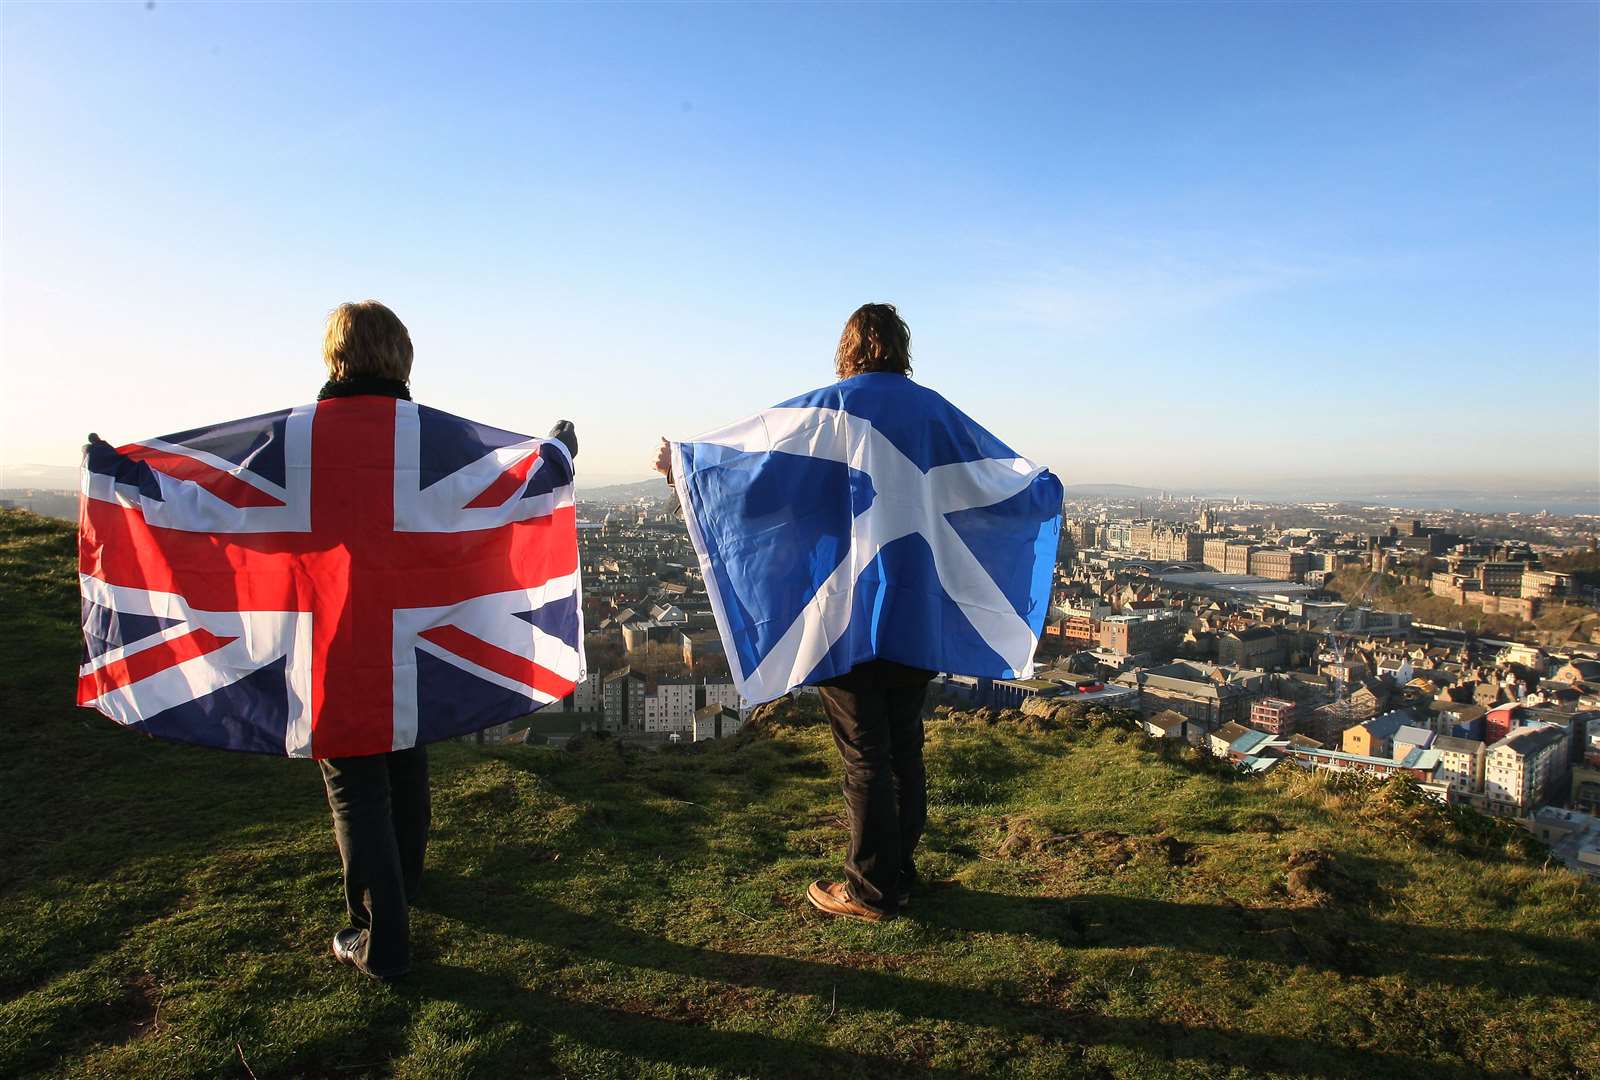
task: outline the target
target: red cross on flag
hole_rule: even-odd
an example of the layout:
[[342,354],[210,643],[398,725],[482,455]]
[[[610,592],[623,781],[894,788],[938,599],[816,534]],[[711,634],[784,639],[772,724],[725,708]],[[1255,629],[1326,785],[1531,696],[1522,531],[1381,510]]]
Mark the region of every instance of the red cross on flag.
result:
[[562,443],[495,429],[403,400],[368,395],[345,397],[113,448],[96,442],[84,459],[80,521],[80,572],[85,646],[77,702],[151,735],[228,749],[320,758],[369,755],[460,735],[526,714],[569,694],[584,671],[572,461]]

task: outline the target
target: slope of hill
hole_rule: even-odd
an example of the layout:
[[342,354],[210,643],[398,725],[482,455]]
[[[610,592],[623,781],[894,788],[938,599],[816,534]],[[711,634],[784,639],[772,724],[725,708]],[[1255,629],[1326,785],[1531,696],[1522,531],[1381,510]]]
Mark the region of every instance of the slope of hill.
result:
[[384,986],[333,962],[327,941],[342,924],[337,864],[316,768],[309,763],[218,753],[150,741],[69,705],[77,647],[71,528],[17,512],[0,516],[0,740],[0,1074],[100,1077],[809,1076],[1487,1077],[1593,1075],[1600,1053],[1596,1024],[1600,899],[1511,827],[1448,815],[1396,788],[1338,788],[1298,774],[1244,782],[1200,761],[1157,753],[1118,716],[1067,711],[1055,720],[942,713],[928,727],[934,807],[921,868],[931,882],[902,919],[880,926],[824,922],[802,902],[804,884],[836,870],[843,839],[834,752],[805,705],[775,708],[766,729],[721,744],[646,754],[598,740],[571,751],[450,744],[435,751],[435,830],[410,979]]
[[1371,604],[1380,609],[1411,613],[1418,621],[1449,627],[1463,627],[1482,634],[1531,635],[1541,632],[1585,634],[1600,622],[1592,608],[1576,604],[1569,606],[1550,604],[1531,623],[1511,615],[1485,614],[1481,608],[1460,604],[1432,593],[1426,586],[1408,583],[1393,574],[1384,573],[1370,592],[1371,572],[1364,567],[1352,566],[1341,569],[1326,582],[1326,589],[1332,596],[1352,600],[1367,592]]

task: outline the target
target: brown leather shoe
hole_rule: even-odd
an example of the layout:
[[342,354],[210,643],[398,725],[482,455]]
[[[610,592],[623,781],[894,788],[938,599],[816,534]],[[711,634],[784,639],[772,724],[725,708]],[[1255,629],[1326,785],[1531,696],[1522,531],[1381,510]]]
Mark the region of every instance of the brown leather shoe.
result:
[[825,914],[871,922],[887,921],[895,918],[896,912],[881,912],[866,906],[850,898],[844,882],[825,882],[819,879],[811,883],[806,894],[808,901],[816,908]]
[[337,932],[332,940],[332,953],[341,963],[350,965],[369,977],[382,981],[400,978],[407,973],[403,971],[392,975],[381,975],[366,968],[359,959],[359,952],[366,932],[348,927]]

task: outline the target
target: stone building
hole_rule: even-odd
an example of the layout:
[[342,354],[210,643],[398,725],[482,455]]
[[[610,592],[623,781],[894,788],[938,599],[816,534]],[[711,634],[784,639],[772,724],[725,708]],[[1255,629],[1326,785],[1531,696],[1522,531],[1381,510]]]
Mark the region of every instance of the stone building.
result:
[[1212,570],[1222,573],[1242,575],[1250,573],[1250,557],[1254,546],[1245,541],[1230,540],[1222,538],[1208,538],[1202,544],[1202,562]]
[[1218,662],[1244,668],[1271,669],[1282,665],[1284,654],[1284,648],[1278,631],[1271,626],[1257,625],[1242,629],[1223,632],[1216,638],[1216,653]]
[[1213,665],[1179,661],[1170,664],[1125,672],[1117,676],[1113,683],[1137,689],[1140,712],[1148,716],[1169,708],[1197,722],[1200,730],[1208,731],[1227,723],[1244,721],[1249,715],[1249,704],[1256,691],[1256,685],[1264,676],[1235,672]]
[[1528,569],[1521,575],[1521,596],[1525,598],[1543,600],[1556,599],[1567,595],[1571,592],[1572,580],[1570,574],[1553,571]]
[[1100,622],[1100,646],[1123,657],[1144,653],[1159,657],[1170,656],[1177,646],[1182,630],[1175,612],[1163,609],[1143,614],[1119,615],[1108,616]]
[[1512,597],[1521,597],[1523,576],[1528,564],[1522,561],[1490,561],[1480,565],[1477,569],[1480,592],[1491,596]]
[[1311,558],[1306,552],[1275,548],[1258,548],[1248,552],[1247,561],[1248,573],[1273,580],[1290,581],[1302,581],[1311,567]]

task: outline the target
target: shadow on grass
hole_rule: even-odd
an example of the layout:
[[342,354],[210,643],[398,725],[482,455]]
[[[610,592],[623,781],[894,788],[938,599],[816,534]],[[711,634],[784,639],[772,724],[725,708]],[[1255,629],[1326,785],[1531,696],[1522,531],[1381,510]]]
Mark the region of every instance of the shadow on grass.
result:
[[1500,930],[1472,934],[1385,920],[1335,907],[1274,909],[1186,903],[1108,894],[1084,894],[1066,898],[1008,895],[948,887],[912,914],[927,925],[963,932],[1029,934],[1054,940],[1067,947],[1106,949],[1151,947],[1322,970],[1358,977],[1401,976],[1419,985],[1440,984],[1485,989],[1513,997],[1533,992],[1587,999],[1594,991],[1594,972],[1600,969],[1600,949],[1575,941]]
[[[43,722],[20,731],[5,749],[27,763],[0,776],[0,867],[0,905],[14,916],[0,937],[13,943],[10,955],[0,956],[0,997],[19,995],[63,972],[84,967],[99,955],[117,950],[128,931],[176,911],[185,900],[188,875],[216,863],[219,854],[292,841],[328,818],[320,780],[306,764],[158,743],[116,728],[111,722],[87,713],[54,723],[66,728],[78,719],[89,732],[57,732]],[[48,915],[27,917],[36,906]]]
[[508,1064],[514,1074],[555,1075],[560,1073],[551,1060],[551,1044],[558,1035],[593,1050],[625,1056],[629,1060],[755,1076],[912,1076],[957,1080],[970,1074],[954,1070],[933,1068],[898,1057],[857,1052],[750,1031],[718,1030],[696,1021],[667,1019],[528,990],[511,979],[456,966],[434,965],[419,973],[427,980],[412,991],[418,999],[442,997],[478,1008],[485,999],[502,1003],[502,1019],[508,1015],[540,1029],[543,1038],[517,1049],[517,1060],[508,1063],[501,1052],[477,1065],[506,1076]]
[[295,831],[328,814],[320,777],[311,762],[287,761],[268,756],[235,754],[153,740],[82,709],[63,718],[29,719],[7,748],[14,762],[0,777],[0,812],[6,813],[7,827],[0,841],[0,856],[18,873],[0,876],[0,898],[45,880],[105,880],[130,863],[172,855],[198,858],[227,845],[224,838],[261,826]]
[[[453,887],[439,893],[435,910],[491,933],[509,935],[618,965],[749,988],[830,1000],[836,990],[839,1010],[890,1009],[911,1020],[988,1027],[1020,1040],[1043,1040],[1065,1047],[1120,1046],[1174,1060],[1332,1078],[1423,1075],[1464,1080],[1506,1080],[1515,1075],[1410,1055],[1332,1045],[1307,1038],[1233,1029],[1194,1027],[1170,1020],[1109,1017],[1090,1012],[1060,1009],[996,991],[782,956],[734,953],[681,944],[526,896],[510,901],[471,902]],[[783,1040],[692,1027],[677,1048],[666,1060],[744,1068],[752,1064],[746,1058],[780,1051]],[[670,1022],[620,1013],[601,1026],[583,1018],[594,1007],[582,1005],[578,1016],[556,1021],[559,1029],[582,1041],[650,1056],[623,1031],[655,1031]],[[1065,910],[1042,909],[1014,898],[974,893],[978,899],[964,908],[970,914],[989,913],[974,930],[1019,930],[1031,917],[1059,918],[1065,928],[1073,925]],[[776,1071],[783,1075],[837,1072],[826,1064],[814,1070],[791,1056]],[[1154,907],[1142,911],[1148,918],[1181,916],[1185,912]],[[807,1057],[831,1052],[808,1044],[788,1052]],[[959,926],[967,919],[923,918],[934,925]],[[1121,942],[1130,945],[1161,944],[1148,934]],[[417,973],[431,985],[432,968]],[[1028,923],[1028,933],[1042,932],[1039,923]],[[1095,898],[1111,906],[1121,898]],[[851,1054],[860,1066],[873,1061]],[[454,971],[447,980],[468,978]]]

